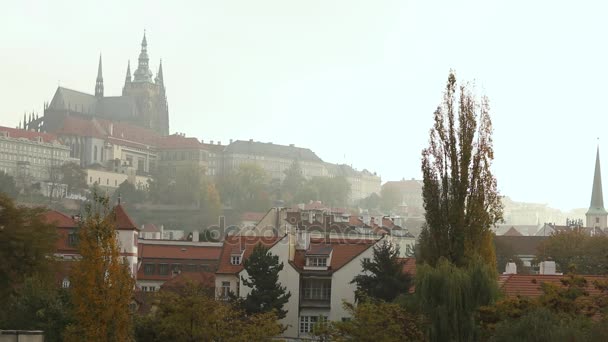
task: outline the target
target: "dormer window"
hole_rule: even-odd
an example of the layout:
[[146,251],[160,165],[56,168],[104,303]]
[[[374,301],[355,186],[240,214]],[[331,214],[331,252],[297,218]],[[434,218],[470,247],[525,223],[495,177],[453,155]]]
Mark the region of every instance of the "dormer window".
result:
[[333,249],[330,245],[316,245],[314,246],[310,246],[305,255],[306,261],[304,268],[306,270],[327,270],[331,264],[331,260]]
[[308,260],[308,266],[319,267],[327,267],[327,258],[325,257],[310,257],[306,260]]
[[231,257],[230,260],[232,265],[240,265],[242,262],[243,252],[244,254],[244,249],[236,248],[234,248],[231,253]]

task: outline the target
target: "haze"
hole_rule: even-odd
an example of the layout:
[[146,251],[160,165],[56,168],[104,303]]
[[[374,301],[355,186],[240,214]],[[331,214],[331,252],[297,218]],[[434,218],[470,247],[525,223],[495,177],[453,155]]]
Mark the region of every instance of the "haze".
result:
[[42,113],[43,102],[51,100],[57,85],[93,93],[99,53],[103,55],[105,95],[120,94],[128,61],[136,62],[143,30],[147,32],[151,68],[155,71],[162,57],[170,111],[170,130],[207,140],[247,139],[309,147],[326,161],[377,171],[384,181],[420,177],[420,151],[426,145],[433,112],[440,100],[449,70],[455,69],[459,80],[475,81],[477,93],[490,97],[494,127],[495,157],[494,169],[502,193],[517,201],[542,202],[561,209],[587,207],[590,199],[596,144],[599,137],[603,160],[608,160],[608,140],[603,132],[608,123],[605,104],[608,69],[606,5],[602,2],[511,1],[421,2],[397,1],[184,1],[179,3],[144,1],[87,3],[76,1],[34,2],[6,2],[0,17],[0,92],[4,94],[0,117],[5,125],[16,126],[25,111]]

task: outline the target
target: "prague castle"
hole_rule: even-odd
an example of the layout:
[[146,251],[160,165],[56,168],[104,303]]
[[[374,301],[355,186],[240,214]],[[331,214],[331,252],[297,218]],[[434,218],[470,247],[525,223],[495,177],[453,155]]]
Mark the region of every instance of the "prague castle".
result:
[[163,77],[162,63],[161,61],[155,78],[149,67],[149,58],[147,50],[147,40],[144,32],[138,62],[138,66],[131,77],[130,62],[127,67],[125,81],[122,91],[122,96],[104,96],[104,87],[101,55],[99,60],[98,71],[94,89],[94,95],[61,87],[58,87],[50,103],[44,105],[44,116],[39,118],[24,118],[24,128],[29,129],[40,130],[51,133],[59,131],[64,125],[66,117],[74,117],[88,119],[99,119],[122,122],[149,129],[163,136],[169,135],[169,120],[168,107]]

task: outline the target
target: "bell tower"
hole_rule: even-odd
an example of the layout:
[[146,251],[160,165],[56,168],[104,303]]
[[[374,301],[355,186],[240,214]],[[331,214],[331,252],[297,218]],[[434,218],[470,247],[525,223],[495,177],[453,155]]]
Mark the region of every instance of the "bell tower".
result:
[[590,206],[586,214],[586,227],[591,228],[598,228],[604,231],[608,225],[608,212],[604,209],[601,175],[599,149],[598,145],[596,156],[595,168]]

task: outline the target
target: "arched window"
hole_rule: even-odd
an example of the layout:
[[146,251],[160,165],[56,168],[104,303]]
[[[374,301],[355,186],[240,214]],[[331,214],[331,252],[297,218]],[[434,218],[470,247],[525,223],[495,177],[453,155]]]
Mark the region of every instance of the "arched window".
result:
[[93,160],[96,161],[97,161],[97,155],[98,151],[97,146],[94,146],[94,156]]
[[69,288],[70,286],[70,282],[68,278],[66,277],[65,277],[62,282],[62,288]]

